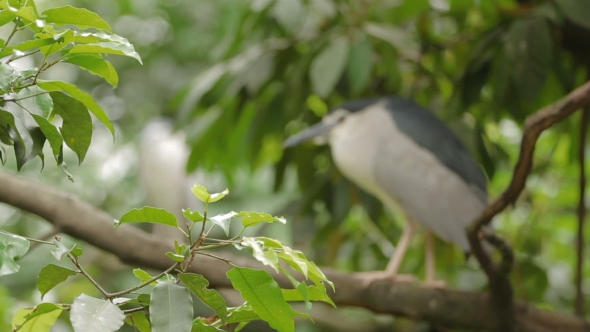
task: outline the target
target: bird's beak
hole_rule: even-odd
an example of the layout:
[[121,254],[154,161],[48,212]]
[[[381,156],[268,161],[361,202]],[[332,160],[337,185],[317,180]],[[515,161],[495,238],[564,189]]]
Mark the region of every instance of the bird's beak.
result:
[[300,144],[312,139],[321,137],[327,135],[328,133],[337,123],[330,123],[320,122],[316,124],[297,134],[288,138],[288,139],[283,142],[283,147],[286,148],[292,147]]

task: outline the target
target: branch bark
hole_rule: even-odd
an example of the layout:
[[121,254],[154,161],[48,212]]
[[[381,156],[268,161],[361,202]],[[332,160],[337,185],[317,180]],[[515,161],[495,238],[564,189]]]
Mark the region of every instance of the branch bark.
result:
[[[173,248],[165,242],[135,227],[123,225],[114,230],[112,216],[84,201],[67,193],[61,192],[49,186],[4,172],[0,172],[0,201],[37,215],[47,220],[63,232],[113,254],[126,264],[164,270],[173,263],[164,254]],[[419,284],[403,282],[388,279],[378,280],[367,283],[361,274],[338,272],[324,267],[325,274],[335,283],[337,291],[330,295],[339,306],[351,306],[362,307],[375,312],[404,316],[427,321],[448,327],[490,331],[496,329],[498,322],[493,310],[489,303],[487,294],[424,287]],[[536,309],[524,303],[516,303],[515,308],[515,325],[519,331],[590,331],[590,325],[584,320],[571,315]],[[189,270],[203,275],[210,281],[211,287],[222,288],[230,288],[231,284],[224,274],[231,268],[228,264],[206,256],[197,256]],[[237,265],[255,268],[264,268],[259,264],[252,260],[225,254],[224,258],[230,259]],[[272,273],[282,287],[290,287],[290,282],[283,276]]]

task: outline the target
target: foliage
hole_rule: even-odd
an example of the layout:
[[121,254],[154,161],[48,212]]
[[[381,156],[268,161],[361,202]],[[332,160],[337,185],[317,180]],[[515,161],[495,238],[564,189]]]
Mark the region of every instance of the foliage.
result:
[[[15,252],[20,257],[27,253],[29,241],[33,241],[55,246],[54,256],[59,260],[63,257],[68,257],[78,270],[73,270],[53,264],[46,265],[40,272],[37,285],[42,297],[50,290],[77,274],[83,274],[103,295],[102,300],[82,293],[70,304],[44,302],[31,309],[22,309],[13,320],[14,331],[49,331],[62,311],[69,310],[71,323],[75,331],[93,331],[100,332],[117,331],[126,323],[142,331],[220,331],[222,327],[238,326],[242,327],[252,320],[263,319],[278,331],[295,331],[294,316],[307,316],[293,310],[287,301],[306,301],[310,310],[310,301],[323,301],[334,305],[327,294],[326,283],[334,287],[321,271],[299,251],[291,249],[276,240],[264,237],[246,237],[241,235],[245,230],[261,222],[286,222],[283,218],[274,217],[265,213],[245,211],[238,213],[225,214],[228,223],[234,216],[242,219],[242,231],[227,240],[212,239],[208,236],[214,227],[223,227],[212,217],[208,217],[208,205],[220,200],[230,193],[227,189],[221,193],[210,194],[203,185],[195,185],[192,191],[205,205],[202,217],[183,230],[179,227],[174,215],[165,210],[147,207],[130,211],[114,222],[116,227],[126,223],[147,222],[174,227],[185,234],[189,245],[175,241],[174,252],[165,253],[174,262],[165,272],[152,276],[140,269],[135,269],[134,273],[140,280],[139,285],[114,293],[107,292],[84,270],[79,261],[82,252],[75,245],[70,248],[65,247],[58,238],[53,242],[28,239],[9,234],[1,234],[6,239],[4,247],[18,249],[4,250],[0,258],[0,268],[5,274],[18,272],[18,265],[14,261]],[[208,288],[209,281],[201,275],[187,272],[196,255],[204,255],[225,261],[233,267],[227,274],[234,288],[241,293],[246,302],[238,307],[228,308],[224,299],[217,291]],[[206,252],[212,249],[231,246],[241,249],[248,248],[257,260],[287,275],[294,285],[292,290],[282,289],[267,271],[239,267],[227,260]],[[193,321],[193,309],[191,293],[217,314],[210,318],[197,317]],[[287,269],[279,265],[279,258],[315,284],[311,286],[296,281]],[[144,288],[152,289],[149,294],[136,295]],[[172,276],[170,272],[178,272],[178,279]],[[14,247],[9,243],[23,243]]]
[[[124,291],[109,294],[83,269],[79,261],[83,251],[75,245],[70,248],[63,245],[58,237],[52,242],[28,239],[9,233],[1,233],[0,275],[16,273],[20,267],[15,261],[27,253],[32,241],[56,246],[53,254],[58,261],[67,256],[79,270],[73,270],[50,263],[42,269],[37,280],[37,286],[42,298],[46,293],[72,276],[83,274],[103,295],[103,300],[82,293],[75,298],[72,304],[42,303],[33,308],[20,310],[13,320],[14,331],[49,331],[63,310],[70,311],[70,320],[75,331],[118,331],[125,322],[141,330],[152,330],[197,331],[238,324],[242,327],[253,319],[263,319],[279,331],[294,331],[294,315],[302,315],[292,310],[278,285],[266,271],[235,267],[227,273],[236,288],[249,303],[236,308],[227,308],[224,300],[218,292],[207,288],[208,282],[203,276],[188,273],[187,269],[197,254],[204,254],[204,250],[229,246],[251,249],[255,258],[279,271],[279,257],[314,283],[313,289],[323,294],[312,299],[330,302],[323,282],[331,284],[319,269],[302,254],[273,239],[241,236],[245,229],[261,223],[286,222],[284,218],[277,218],[265,213],[243,211],[208,217],[208,205],[223,199],[229,192],[210,194],[204,186],[196,185],[191,190],[205,205],[203,213],[187,209],[184,214],[193,222],[187,230],[181,229],[175,215],[163,209],[148,207],[131,210],[115,222],[115,228],[125,223],[149,222],[178,228],[188,239],[188,245],[175,242],[175,251],[166,253],[174,262],[168,270],[154,278],[140,268],[133,271],[142,281],[139,285]],[[98,15],[88,10],[67,6],[49,9],[39,14],[33,1],[5,1],[0,4],[2,24],[13,23],[14,27],[10,35],[2,44],[1,56],[9,58],[1,66],[0,84],[2,104],[0,110],[0,132],[3,143],[14,147],[18,169],[38,155],[43,162],[43,148],[45,141],[49,142],[58,166],[63,166],[63,142],[78,156],[79,163],[83,161],[90,145],[92,134],[91,112],[114,134],[114,128],[106,113],[92,97],[73,84],[61,81],[41,80],[40,75],[50,68],[61,63],[70,63],[101,77],[115,88],[118,83],[117,71],[104,57],[108,54],[122,55],[141,60],[131,44],[124,38],[110,32],[110,26]],[[229,223],[234,216],[242,219],[243,230],[228,240],[213,240],[208,236],[214,226],[220,226],[229,237]],[[219,318],[211,321],[196,319],[194,323],[191,292],[214,310]],[[38,53],[42,55],[41,66],[22,70],[12,62]],[[289,296],[290,301],[309,301],[307,287],[301,287],[282,266],[280,270],[293,280],[294,289],[301,290],[300,296]],[[9,44],[17,31],[29,31],[27,40],[13,46]],[[151,288],[150,297],[124,297],[145,287]],[[60,130],[53,123],[56,115],[62,117]],[[180,272],[178,280],[167,274],[174,271]],[[197,225],[201,229],[195,239],[193,228]],[[2,149],[0,157],[4,163],[6,156]],[[129,309],[120,309],[133,304],[140,305]],[[149,306],[149,324],[146,317]],[[89,28],[97,32],[85,32]]]
[[[101,77],[114,87],[118,85],[118,75],[112,64],[104,58],[108,54],[116,54],[134,58],[141,63],[141,59],[127,39],[112,33],[109,24],[97,15],[89,10],[67,6],[49,9],[39,14],[34,1],[5,0],[0,3],[0,26],[13,23],[11,34],[0,44],[0,57],[8,59],[0,65],[0,141],[9,146],[13,146],[18,169],[22,168],[24,164],[38,156],[44,161],[43,146],[47,140],[58,166],[65,166],[63,159],[63,142],[76,154],[81,164],[90,145],[92,134],[92,122],[90,112],[114,134],[114,127],[104,109],[87,93],[81,90],[75,85],[61,81],[42,80],[40,75],[58,64],[70,63]],[[17,60],[39,54],[37,66],[23,69],[13,63]],[[18,31],[24,34],[26,40],[15,45],[9,45]],[[61,117],[61,125],[59,131],[53,123],[56,116]],[[7,156],[5,150],[0,150],[0,161],[5,164]]]

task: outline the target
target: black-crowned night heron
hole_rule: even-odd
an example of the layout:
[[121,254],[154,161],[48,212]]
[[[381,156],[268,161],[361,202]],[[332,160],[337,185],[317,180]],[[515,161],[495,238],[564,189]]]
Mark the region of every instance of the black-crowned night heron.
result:
[[349,101],[325,116],[321,122],[286,140],[283,146],[290,147],[311,139],[319,143],[326,142],[330,144],[334,162],[343,175],[369,193],[375,196],[389,209],[401,208],[408,222],[386,269],[388,276],[396,276],[414,233],[416,222],[426,228],[426,283],[435,283],[434,239],[433,233],[443,240],[455,243],[467,253],[470,248],[466,233],[466,226],[480,213],[487,203],[486,178],[481,169],[454,133],[430,111],[409,100],[395,97]]

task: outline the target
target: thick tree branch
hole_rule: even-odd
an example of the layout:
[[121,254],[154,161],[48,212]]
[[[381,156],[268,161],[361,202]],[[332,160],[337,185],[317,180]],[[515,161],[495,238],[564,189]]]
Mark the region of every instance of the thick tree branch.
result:
[[493,217],[505,209],[509,204],[514,203],[524,188],[528,176],[532,167],[533,155],[537,140],[542,132],[577,110],[590,104],[590,81],[568,94],[565,98],[536,112],[528,117],[525,122],[523,135],[521,143],[519,158],[514,170],[512,179],[509,185],[497,199],[487,206],[477,219],[471,225],[468,230],[469,239],[472,251],[489,279],[491,299],[496,317],[500,319],[497,329],[503,331],[511,330],[514,325],[515,313],[513,306],[513,291],[507,273],[502,273],[507,269],[502,269],[497,266],[483,248],[479,239],[479,234],[482,227],[489,224]]
[[[164,254],[172,248],[160,239],[127,224],[114,230],[112,216],[77,198],[40,183],[12,175],[6,172],[0,172],[0,201],[37,215],[47,220],[66,233],[113,254],[128,264],[164,270],[173,263]],[[482,330],[495,330],[498,324],[497,319],[489,303],[487,294],[429,288],[414,284],[385,279],[369,283],[359,274],[338,272],[328,269],[323,269],[329,278],[335,283],[337,292],[330,295],[338,305],[344,305],[362,307],[376,312],[400,315],[432,322],[441,325],[458,328]],[[518,302],[515,306],[515,327],[520,331],[590,331],[590,326],[586,321],[570,315],[540,310]],[[229,268],[228,264],[206,256],[197,256],[189,270],[203,275],[210,280],[212,287],[223,288],[230,288],[232,283],[224,276]],[[261,265],[251,260],[227,255],[225,257],[242,266],[261,268]],[[284,276],[274,275],[283,287],[290,287],[290,283]]]

